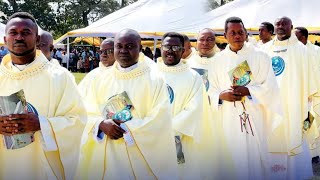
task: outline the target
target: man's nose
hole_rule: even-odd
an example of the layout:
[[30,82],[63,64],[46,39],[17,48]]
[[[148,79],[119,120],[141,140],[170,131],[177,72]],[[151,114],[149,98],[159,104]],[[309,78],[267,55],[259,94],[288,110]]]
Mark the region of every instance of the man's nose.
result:
[[17,34],[15,39],[18,40],[24,40],[24,36],[23,35],[19,33],[20,34]]
[[128,53],[128,49],[124,48],[121,48],[119,52],[122,53]]

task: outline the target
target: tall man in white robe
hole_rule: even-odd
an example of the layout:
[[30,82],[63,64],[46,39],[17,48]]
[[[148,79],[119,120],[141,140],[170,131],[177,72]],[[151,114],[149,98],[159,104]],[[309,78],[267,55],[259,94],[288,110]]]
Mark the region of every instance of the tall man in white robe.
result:
[[173,128],[175,132],[175,136],[180,179],[211,179],[232,178],[233,172],[232,166],[225,166],[232,164],[229,152],[226,148],[226,144],[221,127],[217,124],[218,119],[213,119],[211,114],[208,100],[201,76],[195,71],[189,68],[187,64],[180,60],[183,54],[183,50],[184,39],[182,35],[177,33],[167,33],[163,36],[161,49],[162,59],[157,62],[158,68],[168,87],[170,102],[172,105],[172,116]]
[[[312,68],[306,47],[299,41],[295,35],[291,35],[292,28],[293,28],[291,19],[287,17],[282,17],[275,20],[275,31],[276,35],[274,39],[266,44],[262,47],[270,56],[272,61],[272,65],[281,93],[282,106],[284,113],[284,129],[286,133],[288,155],[287,166],[287,174],[286,179],[305,179],[309,178],[313,175],[311,163],[310,161],[311,157],[306,138],[306,131],[308,131],[310,123],[306,121],[309,109],[308,104],[308,98],[314,95],[318,90],[317,84],[319,84],[319,80],[309,74],[315,70]],[[316,108],[314,106],[314,111],[318,113]]]
[[[152,70],[146,61],[139,61],[139,52],[141,48],[141,39],[139,35],[136,31],[129,29],[121,30],[116,36],[114,45],[115,65],[102,76],[96,78],[88,99],[88,106],[90,118],[87,127],[89,132],[84,135],[84,143],[81,150],[82,154],[78,171],[78,176],[85,179],[177,179],[177,165],[174,140],[167,87],[157,72]],[[115,98],[123,99],[118,103],[111,102],[117,102]],[[119,109],[119,104],[122,104]]]
[[213,60],[212,70],[208,76],[212,76],[213,80],[210,92],[211,104],[215,109],[219,111],[224,130],[229,148],[231,149],[232,157],[235,163],[237,179],[269,179],[270,177],[273,162],[269,161],[268,156],[268,152],[278,152],[281,148],[281,144],[274,144],[281,140],[275,141],[273,135],[277,133],[278,126],[281,124],[281,106],[276,99],[280,97],[280,95],[275,76],[272,69],[269,56],[265,53],[250,45],[245,42],[247,34],[243,23],[241,19],[237,17],[229,17],[225,23],[225,37],[230,44],[224,50],[216,54]]
[[86,97],[89,90],[91,88],[92,82],[93,81],[95,77],[100,75],[106,71],[111,68],[115,61],[114,54],[114,39],[112,38],[108,38],[103,41],[102,42],[100,46],[100,58],[99,67],[89,72],[82,80],[79,84],[78,87],[79,91],[84,98]]
[[[320,140],[319,136],[320,136],[318,127],[319,125],[319,115],[314,112],[311,108],[312,107],[312,103],[318,103],[316,102],[312,102],[312,98],[309,98],[309,110],[308,117],[309,121],[313,119],[315,119],[312,123],[312,125],[309,130],[307,135],[311,153],[312,161],[316,163],[319,162],[320,149]],[[320,67],[320,60],[319,62],[320,54],[320,50],[319,46],[314,45],[309,41],[308,40],[308,30],[304,27],[295,27],[295,34],[300,42],[304,44],[307,48],[308,53],[311,61],[310,61],[313,65],[311,66],[317,67],[316,72],[310,73],[311,76],[319,76],[320,69],[318,67]]]
[[[0,162],[1,166],[0,175],[0,179],[73,179],[79,155],[80,140],[85,122],[80,119],[82,115],[85,115],[85,109],[75,84],[67,73],[55,65],[51,64],[41,52],[36,50],[36,45],[39,41],[38,30],[35,19],[30,14],[23,12],[19,12],[12,15],[9,19],[6,25],[4,41],[10,52],[3,60],[0,67],[0,96],[7,96],[23,89],[28,106],[29,113],[4,115],[0,116],[0,136],[1,140],[0,153]],[[29,145],[16,149],[7,149],[4,144],[4,136],[16,135],[26,133],[34,133],[34,141]]]

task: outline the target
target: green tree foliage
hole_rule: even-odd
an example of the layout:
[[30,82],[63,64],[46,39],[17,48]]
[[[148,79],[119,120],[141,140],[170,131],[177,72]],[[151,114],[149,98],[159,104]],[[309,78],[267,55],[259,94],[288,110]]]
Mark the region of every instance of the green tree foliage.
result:
[[0,22],[6,23],[8,17],[14,13],[20,11],[25,11],[31,13],[36,18],[39,25],[42,29],[52,32],[55,38],[57,38],[69,31],[72,30],[85,27],[89,25],[89,22],[93,22],[127,5],[137,1],[138,0],[122,0],[119,4],[117,0],[40,0],[9,0],[7,2],[0,0],[0,11],[3,13],[0,13]]

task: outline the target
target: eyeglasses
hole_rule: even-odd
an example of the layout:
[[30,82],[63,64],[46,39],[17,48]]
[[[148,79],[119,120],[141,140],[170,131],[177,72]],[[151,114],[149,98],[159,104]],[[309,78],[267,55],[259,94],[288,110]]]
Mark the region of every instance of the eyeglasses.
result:
[[115,49],[103,49],[105,50],[100,50],[100,54],[109,54],[107,55],[113,54],[114,50]]
[[170,49],[175,52],[178,51],[182,50],[183,48],[183,47],[176,45],[171,46],[169,45],[162,45],[161,47],[163,51],[169,51]]

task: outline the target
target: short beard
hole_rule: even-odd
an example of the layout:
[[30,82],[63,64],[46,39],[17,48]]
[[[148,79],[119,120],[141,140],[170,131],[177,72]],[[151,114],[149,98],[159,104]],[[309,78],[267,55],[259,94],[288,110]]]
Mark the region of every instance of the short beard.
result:
[[25,56],[33,52],[34,50],[35,49],[31,49],[24,52],[20,53],[17,53],[13,51],[10,50],[8,51],[16,56]]

